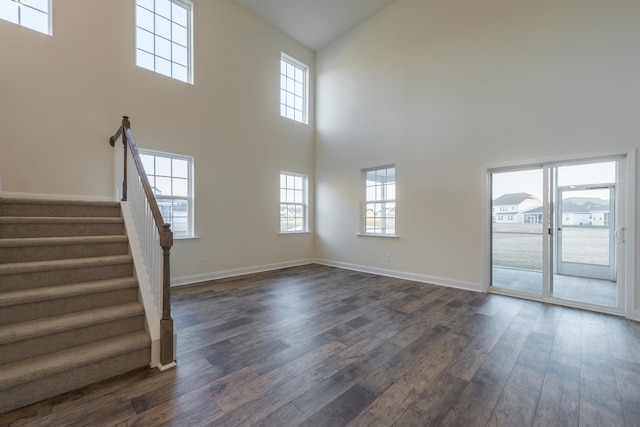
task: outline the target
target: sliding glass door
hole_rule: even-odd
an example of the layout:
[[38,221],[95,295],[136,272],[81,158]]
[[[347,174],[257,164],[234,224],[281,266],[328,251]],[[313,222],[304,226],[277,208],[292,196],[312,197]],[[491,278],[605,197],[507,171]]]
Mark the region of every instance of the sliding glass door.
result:
[[492,286],[505,289],[538,295],[542,294],[543,282],[543,168],[500,172],[492,173],[492,222],[491,226],[492,246]]
[[624,159],[616,159],[578,164],[546,164],[519,170],[494,170],[490,172],[491,192],[491,276],[490,290],[538,299],[563,300],[577,303],[610,308],[621,308],[621,292],[618,274],[621,264],[618,245],[622,240],[622,227],[618,226],[619,219],[618,210],[622,201],[617,178]]

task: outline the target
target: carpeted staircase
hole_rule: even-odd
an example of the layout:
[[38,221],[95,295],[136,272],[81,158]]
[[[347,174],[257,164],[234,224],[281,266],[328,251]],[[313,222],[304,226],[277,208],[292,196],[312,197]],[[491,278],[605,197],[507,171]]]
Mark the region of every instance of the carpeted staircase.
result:
[[145,326],[144,308],[138,301],[138,290],[119,204],[115,202],[89,202],[51,201],[2,198],[0,202],[0,414],[140,367],[149,366],[151,345]]

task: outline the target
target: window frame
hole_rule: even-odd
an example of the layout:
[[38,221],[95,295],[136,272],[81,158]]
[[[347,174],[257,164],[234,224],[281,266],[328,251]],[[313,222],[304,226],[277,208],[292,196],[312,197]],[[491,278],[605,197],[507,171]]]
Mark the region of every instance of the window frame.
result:
[[[16,21],[2,17],[1,19],[19,26],[41,33],[41,34],[52,35],[52,27],[53,23],[52,14],[52,0],[46,0],[46,10],[43,10],[32,4],[27,4],[29,0],[0,0],[0,2],[5,3],[8,5],[12,3],[18,8],[17,19]],[[23,24],[22,11],[26,10],[24,8],[36,11],[37,13],[46,15],[47,25],[46,31],[42,31],[41,29]]]
[[187,230],[186,235],[176,234],[176,230],[174,226],[173,218],[166,219],[163,213],[163,220],[171,225],[171,229],[174,235],[174,239],[190,239],[196,237],[195,232],[194,197],[194,157],[175,153],[164,152],[155,150],[139,148],[138,151],[141,156],[154,156],[154,170],[155,168],[155,158],[159,157],[161,158],[186,161],[188,166],[187,177],[188,196],[173,196],[173,190],[171,195],[164,196],[156,193],[155,181],[151,181],[151,177],[159,177],[174,179],[183,179],[185,178],[173,176],[173,168],[170,176],[166,175],[159,175],[155,173],[151,174],[145,170],[156,199],[160,203],[161,200],[186,200],[188,209],[187,220]]
[[[309,66],[285,53],[281,51],[280,70],[280,116],[304,124],[309,124]],[[293,79],[289,77],[288,71],[283,75],[284,64],[291,65],[294,69],[302,72],[303,81],[298,81],[295,77],[295,71]],[[289,80],[293,80],[294,84],[303,84],[301,96],[290,90],[284,83]],[[294,99],[302,97],[301,109],[296,108]],[[289,104],[289,97],[293,97],[293,105]],[[302,116],[299,118],[295,117],[297,112]],[[291,110],[293,113],[292,117],[290,114]]]
[[[280,221],[279,234],[300,234],[309,233],[309,182],[308,175],[304,174],[289,172],[285,171],[281,171],[279,177],[280,205]],[[283,217],[283,205],[288,205],[287,210],[288,212],[291,207],[301,207],[302,215],[302,230],[289,230],[283,229],[283,218],[289,220],[293,219],[295,224],[296,219],[301,217],[294,215],[292,216],[288,214]],[[302,202],[288,201],[288,191],[298,191],[302,191]],[[294,179],[298,178],[302,178],[302,186],[301,190],[298,190],[295,186],[292,188],[288,186],[288,178],[290,177]],[[286,183],[283,188],[283,178],[285,178]],[[283,194],[285,194],[285,197],[283,201]]]
[[[168,2],[186,10],[186,27],[180,23],[176,22],[173,17],[173,8],[171,14],[171,19],[156,12],[156,0],[135,0],[135,48],[134,50],[136,66],[179,81],[190,84],[194,84],[193,49],[193,0],[167,0]],[[153,31],[139,25],[139,7],[149,12],[153,15]],[[171,29],[169,38],[159,35],[156,28],[156,23],[159,17],[163,20],[169,21],[169,25]],[[158,38],[167,41],[169,46],[171,59],[158,55],[156,45]],[[180,27],[186,29],[186,46],[177,42],[173,34],[174,26]],[[149,34],[153,40],[153,52],[143,48],[140,44],[140,34]],[[178,45],[186,49],[186,61],[182,62],[175,59],[174,52],[174,45]],[[170,73],[159,70],[158,63],[158,58],[169,63]],[[141,54],[145,54],[150,55],[153,63],[153,68],[144,64],[141,58]],[[186,68],[186,78],[183,78],[174,71],[175,64]],[[153,3],[154,9],[151,10],[139,3],[149,1]]]
[[[359,236],[368,236],[398,238],[396,222],[397,214],[396,210],[397,206],[397,169],[394,163],[382,166],[361,169],[361,178],[362,182],[361,187],[361,208],[360,221],[361,223]],[[385,181],[379,184],[383,194],[381,198],[375,197],[370,199],[368,193],[368,188],[373,186],[368,185],[367,175],[372,172],[385,171],[385,175],[392,168],[394,179],[392,182],[393,186],[393,198],[387,197],[389,181]],[[369,206],[369,205],[381,204],[381,216],[375,217],[375,207],[373,208],[374,216],[368,216]],[[373,227],[373,231],[368,231],[371,227],[367,224],[372,220],[375,222],[376,218],[381,218],[381,227]],[[394,216],[388,216],[386,212],[390,209],[394,210]],[[388,227],[386,222],[393,219],[393,227]],[[389,203],[394,206],[386,207]],[[375,230],[378,228],[382,230]]]

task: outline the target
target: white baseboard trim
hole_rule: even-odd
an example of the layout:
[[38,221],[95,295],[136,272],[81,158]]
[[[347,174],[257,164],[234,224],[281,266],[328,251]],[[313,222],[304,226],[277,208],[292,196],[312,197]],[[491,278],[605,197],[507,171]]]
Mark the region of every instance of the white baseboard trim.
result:
[[334,267],[390,277],[437,285],[447,287],[478,292],[482,292],[482,287],[480,283],[465,282],[438,277],[412,273],[395,270],[353,264],[323,259],[315,259],[313,263]]
[[631,317],[628,317],[628,319],[640,322],[640,310],[636,310],[632,313]]
[[177,365],[175,361],[167,365],[158,365],[158,369],[161,371],[164,371],[175,368]]
[[180,286],[208,281],[257,273],[281,269],[284,268],[306,265],[314,263],[314,260],[310,259],[304,259],[300,260],[297,260],[285,262],[248,267],[219,271],[195,275],[176,277],[171,279],[171,286]]
[[82,201],[114,201],[114,199],[109,197],[95,196],[78,195],[62,194],[40,193],[9,192],[4,191],[6,192],[2,192],[2,197],[7,198],[20,198],[29,199],[52,200]]

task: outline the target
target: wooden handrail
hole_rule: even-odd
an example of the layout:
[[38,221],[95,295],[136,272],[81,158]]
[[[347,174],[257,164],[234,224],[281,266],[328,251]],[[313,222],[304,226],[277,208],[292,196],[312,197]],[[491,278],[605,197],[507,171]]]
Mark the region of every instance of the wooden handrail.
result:
[[130,150],[148,202],[159,236],[159,242],[163,252],[163,268],[162,289],[163,299],[162,316],[160,328],[160,363],[165,366],[174,363],[173,333],[174,329],[171,316],[170,289],[170,250],[173,244],[173,235],[170,224],[164,222],[161,212],[146,173],[131,131],[129,117],[123,116],[121,125],[114,135],[110,137],[110,145],[115,147],[115,142],[122,135],[124,154],[124,174],[122,196],[122,201],[127,201],[127,149]]
[[[119,138],[122,133],[123,126],[121,125],[113,136],[110,137],[110,145],[113,147],[115,147],[115,141]],[[123,116],[123,120],[125,119],[129,120],[127,116]]]
[[[115,141],[122,135],[125,157],[124,162],[126,167],[127,162],[126,152],[127,148],[130,149],[136,168],[140,177],[145,194],[149,202],[151,211],[159,233],[162,234],[166,232],[164,228],[165,225],[170,228],[170,224],[165,223],[155,197],[147,176],[136,144],[131,131],[130,122],[128,116],[123,116],[122,125],[110,139],[110,144],[115,147]],[[127,201],[126,185],[127,177],[126,168],[125,169],[124,176],[122,201]],[[172,242],[167,242],[170,246],[172,246]]]

